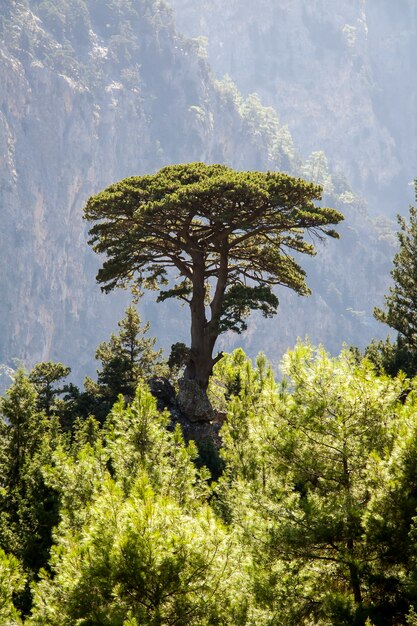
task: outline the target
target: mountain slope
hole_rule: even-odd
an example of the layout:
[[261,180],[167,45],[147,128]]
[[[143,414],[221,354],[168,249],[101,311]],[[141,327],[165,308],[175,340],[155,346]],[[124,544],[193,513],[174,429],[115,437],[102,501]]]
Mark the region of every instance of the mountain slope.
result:
[[225,3],[220,0],[171,0],[178,26],[187,36],[208,38],[207,48],[209,61],[218,75],[229,73],[244,94],[256,91],[265,102],[275,107],[293,135],[298,147],[306,155],[315,150],[324,150],[333,169],[343,172],[357,191],[366,198],[373,212],[392,216],[400,210],[405,210],[411,195],[407,184],[417,175],[417,123],[416,118],[417,82],[415,78],[415,42],[417,34],[417,4],[412,0],[403,0],[394,3],[387,0],[339,0],[336,5],[318,0],[260,0],[254,3],[249,0],[231,0]]
[[[198,44],[176,32],[171,11],[158,0],[30,0],[5,3],[0,22],[0,84],[5,86],[0,92],[0,203],[4,212],[0,240],[1,287],[0,316],[0,362],[11,364],[15,356],[30,365],[42,359],[62,360],[73,367],[76,377],[93,370],[94,348],[113,331],[128,297],[123,292],[103,297],[94,281],[98,262],[86,244],[86,226],[80,217],[86,198],[121,177],[151,172],[168,163],[190,161],[223,162],[240,169],[281,169],[324,182],[329,195],[326,199],[347,213],[344,242],[331,243],[308,266],[315,297],[301,302],[291,294],[281,293],[282,311],[278,320],[254,321],[245,337],[225,337],[225,347],[243,343],[253,352],[264,348],[274,360],[300,334],[309,333],[314,341],[322,341],[335,352],[344,340],[364,345],[378,329],[370,314],[387,285],[391,241],[384,224],[378,226],[362,212],[360,200],[349,190],[342,176],[329,173],[324,155],[319,152],[305,163],[298,155],[288,128],[280,123],[274,110],[263,107],[257,97],[244,99],[230,81],[216,82]],[[187,338],[187,313],[182,309],[169,310],[168,305],[153,306],[146,300],[142,317],[153,319],[153,331],[164,346]]]

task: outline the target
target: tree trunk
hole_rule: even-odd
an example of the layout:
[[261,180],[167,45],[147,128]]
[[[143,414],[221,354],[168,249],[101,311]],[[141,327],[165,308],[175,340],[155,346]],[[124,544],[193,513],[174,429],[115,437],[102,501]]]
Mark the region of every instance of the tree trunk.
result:
[[195,380],[202,390],[206,392],[208,385],[210,376],[212,372],[213,366],[218,359],[213,359],[213,351],[218,334],[214,320],[208,321],[206,315],[205,294],[206,296],[204,259],[202,254],[195,254],[193,257],[193,288],[192,297],[190,305],[191,321],[191,336],[190,359],[185,372],[184,377],[191,380]]
[[207,390],[209,380],[215,361],[212,356],[215,342],[217,336],[213,337],[208,324],[205,314],[204,305],[204,295],[200,303],[194,296],[191,305],[191,337],[190,358],[185,373],[185,378],[195,380],[203,391]]

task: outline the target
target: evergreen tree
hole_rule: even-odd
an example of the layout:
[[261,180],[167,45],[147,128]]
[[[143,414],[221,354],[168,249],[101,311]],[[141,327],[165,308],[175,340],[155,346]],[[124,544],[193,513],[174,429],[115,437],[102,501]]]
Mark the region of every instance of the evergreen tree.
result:
[[194,445],[185,446],[179,428],[172,433],[166,429],[168,415],[157,412],[155,400],[144,386],[139,385],[132,405],[127,407],[121,397],[102,430],[98,431],[91,420],[80,424],[70,453],[58,449],[49,476],[50,484],[61,491],[61,521],[56,533],[57,546],[51,560],[52,576],[47,575],[34,587],[35,601],[29,625],[69,626],[79,622],[104,626],[133,625],[154,626],[168,624],[208,626],[214,624],[236,625],[246,623],[245,572],[239,572],[240,553],[235,539],[213,513],[207,503],[209,492],[205,475],[197,471],[192,461],[196,453]]
[[[189,305],[191,317],[191,342],[185,377],[194,381],[205,393],[213,367],[222,355],[214,355],[215,344],[220,334],[230,329],[240,333],[245,327],[245,319],[251,310],[259,310],[267,317],[276,314],[278,299],[271,289],[275,285],[285,285],[302,296],[310,293],[305,281],[305,273],[291,253],[315,254],[314,245],[303,235],[338,236],[331,226],[340,222],[344,217],[336,210],[316,206],[315,201],[321,198],[321,187],[278,172],[239,172],[225,166],[191,163],[169,166],[152,175],[124,179],[89,199],[85,209],[85,218],[94,223],[90,231],[94,251],[108,255],[97,277],[106,292],[130,282],[137,276],[139,283],[148,288],[159,289],[159,301],[175,296]],[[160,289],[170,281],[172,289]],[[177,273],[166,274],[169,267]]]
[[398,426],[392,453],[386,458],[374,457],[372,461],[373,487],[365,519],[365,537],[368,544],[373,546],[376,557],[373,564],[373,583],[369,589],[374,607],[373,621],[377,624],[390,624],[405,623],[404,617],[412,608],[417,606],[417,527],[416,523],[417,507],[417,430],[415,418],[417,407],[417,398],[415,388],[408,394],[401,412],[397,413]]
[[[48,417],[37,411],[37,396],[35,388],[23,370],[19,370],[12,385],[0,402],[1,421],[0,426],[1,435],[0,442],[0,547],[18,558],[28,575],[28,583],[36,576],[40,568],[47,565],[52,538],[52,529],[58,520],[58,505],[57,496],[53,489],[45,484],[43,468],[46,463],[50,462],[53,451],[62,439],[58,418],[52,416]],[[29,611],[31,601],[28,586],[19,599],[18,606],[25,612]]]
[[[401,380],[376,375],[369,362],[358,363],[348,352],[333,360],[322,349],[316,352],[308,346],[299,345],[284,357],[283,368],[287,378],[279,390],[268,384],[256,393],[254,372],[251,385],[244,384],[251,379],[240,364],[240,393],[230,398],[228,417],[222,432],[225,472],[218,489],[218,507],[227,521],[243,530],[243,538],[253,558],[253,589],[258,607],[277,618],[270,624],[328,624],[339,625],[364,624],[379,594],[369,592],[377,589],[374,566],[376,546],[364,538],[367,509],[374,484],[374,476],[369,467],[374,456],[385,458],[392,448],[395,432],[394,416],[400,415],[403,408],[401,398],[405,388]],[[388,619],[377,624],[392,624]]]
[[59,401],[58,397],[67,391],[67,386],[61,387],[55,386],[70,374],[70,368],[65,366],[60,363],[46,362],[40,362],[34,366],[29,375],[29,380],[34,384],[37,394],[37,407],[39,411],[43,411],[48,417],[53,413],[58,413],[63,411],[64,407],[64,403]]
[[[408,375],[415,375],[417,371],[417,207],[410,207],[408,223],[404,217],[398,216],[400,230],[398,234],[399,248],[393,260],[394,267],[391,273],[394,283],[385,299],[385,309],[375,308],[374,315],[378,320],[387,324],[398,332],[398,337],[396,349],[387,354],[387,366],[398,370],[403,369]],[[417,198],[417,180],[415,186]]]
[[18,560],[13,555],[7,555],[0,547],[0,622],[6,626],[21,626],[22,622],[20,618],[20,613],[16,607],[14,602],[16,595],[20,593],[23,589],[25,584],[25,578]]
[[0,400],[0,409],[2,418],[2,440],[3,448],[2,452],[3,462],[2,480],[12,488],[20,484],[25,455],[34,445],[33,430],[36,426],[37,394],[35,388],[23,370],[19,369],[16,373],[13,383],[6,393],[5,397]]
[[153,350],[157,339],[144,336],[149,332],[150,323],[143,324],[135,306],[131,305],[126,309],[124,318],[118,322],[119,334],[113,334],[108,342],[102,342],[96,352],[96,359],[101,362],[101,368],[98,372],[97,383],[87,378],[85,384],[87,397],[81,396],[78,400],[82,410],[86,408],[102,420],[105,418],[121,393],[130,402],[134,397],[136,387],[140,379],[147,379],[162,373],[166,373],[167,369],[161,357],[163,350]]
[[158,367],[162,365],[161,360],[162,350],[157,351],[153,349],[156,342],[156,338],[149,338],[145,337],[149,330],[150,326],[149,322],[143,325],[140,317],[135,307],[131,305],[125,310],[125,316],[118,324],[120,330],[118,335],[113,334],[109,342],[102,342],[96,351],[96,359],[102,362],[102,370],[98,372],[98,385],[108,390],[110,394],[120,393],[132,400],[134,396],[136,387],[140,378],[146,379],[156,374]]

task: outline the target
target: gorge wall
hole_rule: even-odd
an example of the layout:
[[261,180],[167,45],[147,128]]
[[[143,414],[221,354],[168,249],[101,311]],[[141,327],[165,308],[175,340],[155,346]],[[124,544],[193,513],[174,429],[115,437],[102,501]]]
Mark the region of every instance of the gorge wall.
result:
[[[249,75],[257,75],[255,68],[279,82],[283,90],[278,101],[267,89],[254,85],[262,97],[247,96],[254,86],[241,84],[239,71],[228,68],[244,97],[230,80],[218,81],[204,55],[203,43],[178,32],[186,28],[178,16],[195,13],[200,3],[175,3],[177,27],[171,9],[157,0],[0,0],[0,205],[3,213],[0,234],[0,362],[12,366],[18,358],[28,366],[42,359],[60,360],[71,366],[77,380],[94,370],[94,347],[116,329],[129,295],[121,292],[104,297],[95,283],[98,261],[87,245],[87,227],[80,216],[87,197],[124,176],[152,172],[169,163],[193,161],[222,162],[240,169],[280,169],[324,183],[327,203],[333,203],[346,214],[341,241],[329,242],[316,257],[305,264],[314,295],[306,300],[280,290],[280,316],[267,322],[254,316],[245,336],[224,336],[223,347],[228,349],[240,344],[253,354],[262,348],[275,363],[298,336],[308,333],[314,342],[323,342],[331,351],[338,351],[343,341],[364,346],[374,334],[387,334],[372,318],[372,307],[380,302],[388,283],[393,247],[392,224],[369,216],[359,195],[347,184],[342,160],[329,168],[323,148],[331,159],[333,152],[324,133],[308,146],[301,143],[313,124],[319,129],[329,105],[322,112],[312,98],[305,128],[302,132],[301,102],[309,92],[308,85],[297,91],[265,56],[251,57],[250,42],[266,39],[263,30],[245,39],[244,20],[237,22],[234,36],[240,31],[248,49]],[[153,332],[164,347],[178,340],[187,340],[188,318],[186,309],[170,309],[168,304],[154,305],[148,300],[140,304],[143,318],[151,319]],[[354,171],[362,161],[374,169],[373,153],[382,161],[377,147],[354,158],[346,173],[359,180]],[[277,16],[304,2],[286,3],[263,2],[262,7]],[[301,113],[297,123],[281,123],[275,109],[264,106],[263,102],[279,107],[282,121],[297,102]],[[225,24],[230,23],[239,2],[229,2],[225,11]],[[294,42],[292,71],[287,67],[287,76],[297,75],[298,51]],[[384,168],[391,170],[396,157],[392,151],[386,154]],[[345,141],[343,128],[334,128],[341,142]],[[210,62],[219,73],[220,67],[210,53]],[[210,9],[210,23],[214,29],[214,11]],[[242,60],[244,50],[234,52]]]
[[256,3],[249,0],[171,0],[179,29],[191,37],[207,37],[205,44],[210,63],[217,75],[229,74],[243,93],[257,92],[265,103],[275,107],[283,123],[287,123],[298,147],[305,156],[316,150],[324,150],[333,170],[343,172],[358,193],[367,199],[372,212],[392,215],[405,210],[411,195],[407,184],[417,176],[417,84],[415,78],[415,44],[417,32],[417,4],[412,0],[341,0],[335,3],[318,0],[260,0]]

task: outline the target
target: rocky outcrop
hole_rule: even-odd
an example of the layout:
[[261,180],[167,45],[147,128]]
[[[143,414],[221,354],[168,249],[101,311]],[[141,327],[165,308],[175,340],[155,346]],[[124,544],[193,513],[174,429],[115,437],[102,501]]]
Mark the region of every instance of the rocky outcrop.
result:
[[150,378],[147,382],[150,391],[157,401],[157,407],[159,411],[163,411],[164,409],[168,409],[172,413],[176,411],[177,407],[177,402],[175,390],[170,382],[167,378],[160,376]]
[[177,400],[179,408],[189,421],[192,422],[206,423],[212,421],[214,414],[212,407],[206,394],[201,389],[196,381],[183,378],[179,380],[179,391]]

